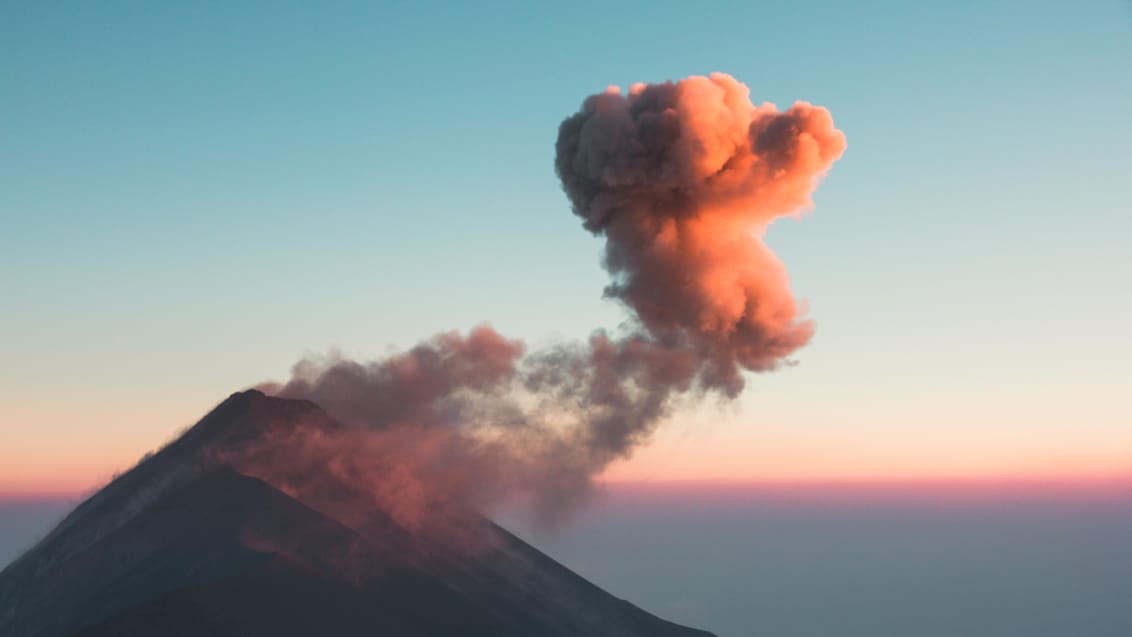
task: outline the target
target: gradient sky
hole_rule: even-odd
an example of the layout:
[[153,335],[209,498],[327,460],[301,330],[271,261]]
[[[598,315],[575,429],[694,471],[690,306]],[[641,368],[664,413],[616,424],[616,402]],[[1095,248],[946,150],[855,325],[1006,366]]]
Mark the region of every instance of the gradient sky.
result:
[[751,87],[752,99],[786,106],[800,98],[829,108],[850,146],[817,193],[813,215],[773,226],[768,237],[818,324],[818,334],[790,369],[753,379],[740,405],[679,415],[639,456],[610,470],[612,479],[832,480],[1007,477],[1104,477],[1132,474],[1132,336],[1132,250],[1132,117],[1132,5],[1117,2],[723,3],[708,10],[680,2],[457,7],[444,3],[238,4],[106,2],[5,6],[0,25],[0,494],[86,490],[167,440],[233,391],[286,373],[297,357],[337,347],[356,357],[376,356],[439,331],[485,323],[537,345],[616,326],[625,314],[601,296],[600,244],[571,214],[551,167],[557,126],[589,92],[724,70]]

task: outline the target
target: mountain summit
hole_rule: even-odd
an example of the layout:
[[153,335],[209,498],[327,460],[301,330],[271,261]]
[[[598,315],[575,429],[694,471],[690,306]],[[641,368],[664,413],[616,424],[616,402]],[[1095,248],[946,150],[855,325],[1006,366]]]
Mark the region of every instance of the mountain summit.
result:
[[183,435],[84,501],[40,542],[0,573],[0,634],[9,637],[105,637],[127,635],[246,637],[335,636],[527,636],[710,637],[709,633],[672,624],[608,594],[482,516],[467,510],[446,513],[442,530],[407,527],[381,510],[346,516],[336,514],[351,493],[338,494],[333,506],[322,506],[242,471],[224,460],[224,451],[266,438],[279,437],[298,427],[332,430],[341,427],[312,402],[274,398],[253,390],[232,395]]

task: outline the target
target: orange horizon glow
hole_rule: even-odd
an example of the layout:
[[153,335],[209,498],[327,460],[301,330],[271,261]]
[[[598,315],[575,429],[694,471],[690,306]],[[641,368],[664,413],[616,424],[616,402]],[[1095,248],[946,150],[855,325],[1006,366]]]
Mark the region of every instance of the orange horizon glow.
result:
[[[1014,490],[1087,491],[1132,484],[1132,471],[1119,453],[1106,456],[1083,449],[1057,459],[1043,454],[1006,456],[1006,449],[974,459],[941,453],[930,457],[901,453],[902,448],[872,448],[864,442],[850,454],[841,449],[812,443],[799,448],[787,441],[770,437],[736,444],[733,438],[687,438],[661,435],[652,445],[644,447],[634,458],[614,464],[598,480],[605,485],[677,488],[684,486],[707,486],[805,490],[872,489]],[[134,466],[145,452],[160,446],[140,444],[133,448],[121,440],[96,448],[72,445],[58,450],[35,445],[0,453],[0,500],[58,499],[83,498],[105,485],[117,474]]]
[[1132,473],[1106,476],[1043,475],[920,477],[861,478],[729,479],[624,479],[602,480],[600,484],[620,489],[649,489],[672,490],[705,488],[734,489],[749,489],[773,491],[837,491],[916,492],[981,491],[1066,493],[1132,489]]
[[[644,448],[632,459],[615,464],[600,477],[600,483],[622,486],[742,486],[778,489],[860,489],[885,488],[981,490],[997,489],[1071,491],[1106,489],[1115,485],[1132,485],[1132,471],[1118,453],[1107,457],[1081,449],[1070,457],[1053,459],[1043,455],[952,459],[946,453],[931,457],[897,453],[892,449],[870,449],[865,445],[850,454],[812,444],[801,451],[780,440],[759,440],[736,446],[733,440],[663,438]],[[11,453],[0,452],[0,500],[61,499],[84,497],[105,485],[117,474],[135,465],[145,452],[158,446],[139,445],[131,450],[122,440],[115,444],[92,450],[73,446],[64,449],[28,448]]]
[[[826,495],[839,493],[877,496],[909,494],[951,495],[1022,495],[1067,496],[1112,493],[1132,493],[1132,471],[1107,474],[1077,474],[1055,473],[913,476],[898,475],[865,477],[806,476],[690,477],[633,477],[625,475],[604,476],[598,481],[602,488],[659,492],[674,492],[693,490],[788,492],[795,495],[803,495],[807,492]],[[75,476],[71,479],[40,483],[16,479],[0,478],[0,501],[59,500],[78,500],[88,496],[109,482],[113,476],[91,477]]]
[[613,468],[601,476],[601,482],[618,484],[745,484],[773,486],[902,484],[915,485],[1036,485],[1040,484],[1061,485],[1092,485],[1127,482],[1132,481],[1132,470],[1124,470],[1097,468],[1085,469],[1034,468],[1013,470],[951,471],[941,470],[938,466],[916,471],[886,471],[880,466],[864,471],[811,470],[775,471],[771,467],[745,474],[721,472],[713,475],[709,472],[700,474],[684,472],[660,473],[639,470],[631,461]]
[[[1009,483],[1032,489],[1098,489],[1132,482],[1132,433],[1111,418],[1085,437],[1063,432],[1059,425],[1065,416],[1050,408],[1046,421],[1033,414],[987,409],[984,418],[1005,422],[1027,422],[1024,432],[1017,425],[945,427],[944,423],[963,420],[963,414],[942,410],[917,427],[890,425],[870,416],[869,410],[854,405],[834,411],[815,408],[811,402],[781,391],[769,392],[756,404],[733,415],[704,412],[662,425],[653,438],[630,459],[613,464],[601,477],[602,482],[619,485],[688,483],[777,487],[903,485],[989,490]],[[214,406],[214,392],[202,391],[197,399],[133,401],[131,410],[120,412],[121,396],[88,396],[74,402],[26,401],[6,415],[11,422],[23,422],[40,435],[8,439],[0,448],[0,499],[78,498],[96,491],[117,473],[131,468],[146,452],[162,447]],[[865,413],[848,420],[840,414],[851,408]],[[903,421],[905,412],[895,411],[890,420]],[[888,409],[903,409],[904,404],[893,402]]]

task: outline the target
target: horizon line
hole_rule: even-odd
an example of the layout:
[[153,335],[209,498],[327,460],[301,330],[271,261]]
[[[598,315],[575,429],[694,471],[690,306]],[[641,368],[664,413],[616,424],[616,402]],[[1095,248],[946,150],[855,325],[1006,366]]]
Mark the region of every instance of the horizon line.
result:
[[[757,490],[802,492],[927,493],[949,492],[974,494],[995,492],[1008,493],[1092,493],[1126,489],[1132,492],[1132,472],[1125,474],[1101,475],[1015,475],[851,477],[758,477],[597,478],[595,482],[598,488],[666,490],[697,489]],[[0,502],[82,501],[108,485],[108,481],[84,488],[52,488],[10,489],[0,486]]]

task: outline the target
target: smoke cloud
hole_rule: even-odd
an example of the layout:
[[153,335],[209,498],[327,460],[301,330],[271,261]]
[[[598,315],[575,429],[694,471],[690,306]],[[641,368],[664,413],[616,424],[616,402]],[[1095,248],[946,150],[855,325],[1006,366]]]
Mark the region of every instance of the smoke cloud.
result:
[[291,430],[285,440],[257,446],[240,457],[256,474],[306,494],[326,491],[313,475],[325,475],[364,492],[403,526],[420,527],[428,513],[449,503],[483,508],[507,498],[525,498],[541,521],[553,523],[591,492],[593,476],[646,441],[659,423],[681,405],[711,394],[733,399],[744,389],[743,371],[772,371],[809,340],[815,326],[800,313],[784,267],[762,240],[768,225],[779,217],[797,215],[812,206],[811,193],[846,145],[827,110],[800,101],[783,112],[771,104],[752,105],[747,87],[724,73],[671,82],[633,85],[625,94],[614,87],[585,99],[580,110],[560,123],[554,164],[567,197],[585,229],[605,240],[604,265],[613,279],[604,294],[624,305],[630,320],[617,334],[596,330],[587,341],[533,351],[487,327],[438,335],[406,352],[364,363],[335,357],[299,361],[289,381],[270,388],[278,396],[313,400],[344,425],[340,430]]
[[717,73],[707,77],[693,77],[674,83],[632,85],[626,97],[614,87],[585,101],[581,111],[561,124],[555,165],[574,210],[589,231],[606,238],[605,265],[614,279],[605,294],[625,303],[653,339],[693,350],[700,364],[700,381],[733,397],[743,389],[741,370],[768,371],[809,340],[815,327],[799,316],[784,267],[761,239],[771,221],[809,208],[816,181],[844,151],[845,139],[826,110],[801,101],[782,113],[773,104],[751,105],[747,87],[727,75]]

